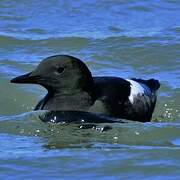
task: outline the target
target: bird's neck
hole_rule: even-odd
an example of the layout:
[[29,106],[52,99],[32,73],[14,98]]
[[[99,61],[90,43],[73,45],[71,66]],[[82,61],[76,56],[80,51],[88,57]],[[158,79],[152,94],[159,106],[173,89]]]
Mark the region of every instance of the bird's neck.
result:
[[83,111],[87,108],[93,104],[93,98],[88,92],[79,90],[73,90],[73,92],[70,90],[66,89],[66,91],[62,91],[51,93],[53,92],[48,92],[47,97],[46,95],[47,100],[45,105],[44,108],[44,109],[53,110],[72,110],[79,111],[79,110]]

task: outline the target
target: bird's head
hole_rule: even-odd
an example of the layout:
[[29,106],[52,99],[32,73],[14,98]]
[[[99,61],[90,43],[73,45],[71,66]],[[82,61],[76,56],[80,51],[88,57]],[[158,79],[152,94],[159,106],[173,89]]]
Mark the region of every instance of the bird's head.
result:
[[93,86],[93,79],[91,73],[85,64],[80,60],[74,57],[66,55],[55,55],[57,56],[52,56],[45,59],[41,61],[39,65],[36,68],[36,69],[31,72],[17,77],[12,79],[10,83],[34,84],[38,84],[44,87],[50,92],[60,92],[64,93],[68,92],[72,93],[77,90],[82,90],[86,91]]

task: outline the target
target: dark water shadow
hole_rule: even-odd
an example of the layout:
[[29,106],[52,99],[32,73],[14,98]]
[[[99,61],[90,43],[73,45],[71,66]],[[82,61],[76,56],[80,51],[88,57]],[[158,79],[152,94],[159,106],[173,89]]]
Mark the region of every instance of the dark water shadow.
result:
[[0,117],[0,133],[10,134],[43,138],[44,143],[43,148],[47,150],[53,149],[70,148],[123,148],[126,146],[131,147],[135,146],[142,147],[159,147],[180,148],[180,136],[179,131],[180,127],[180,123],[144,123],[121,120],[102,116],[98,117],[97,115],[91,114],[91,115],[81,112],[78,114],[76,111],[71,119],[73,112],[69,112],[69,114],[66,112],[52,112],[47,115],[47,111],[40,111],[36,112],[31,112],[18,115],[14,116],[6,116]]

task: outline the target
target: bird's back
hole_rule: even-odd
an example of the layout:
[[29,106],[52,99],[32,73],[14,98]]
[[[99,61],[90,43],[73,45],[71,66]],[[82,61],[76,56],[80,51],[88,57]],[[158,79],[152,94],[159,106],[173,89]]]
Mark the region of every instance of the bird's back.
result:
[[148,80],[136,79],[126,80],[121,78],[115,77],[94,77],[95,82],[98,95],[97,101],[100,103],[103,108],[104,113],[121,118],[139,121],[144,122],[150,121],[153,113],[156,102],[156,92],[157,90],[160,86],[159,81],[152,79]]

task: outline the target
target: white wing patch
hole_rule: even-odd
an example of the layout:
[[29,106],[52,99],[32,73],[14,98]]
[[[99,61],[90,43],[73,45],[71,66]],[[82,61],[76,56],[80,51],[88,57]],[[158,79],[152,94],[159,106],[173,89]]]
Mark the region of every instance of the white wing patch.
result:
[[130,82],[131,89],[129,97],[130,102],[132,103],[134,102],[134,98],[139,94],[140,95],[146,94],[145,95],[149,96],[151,95],[151,91],[145,84],[139,83],[135,81],[130,79],[125,79]]

